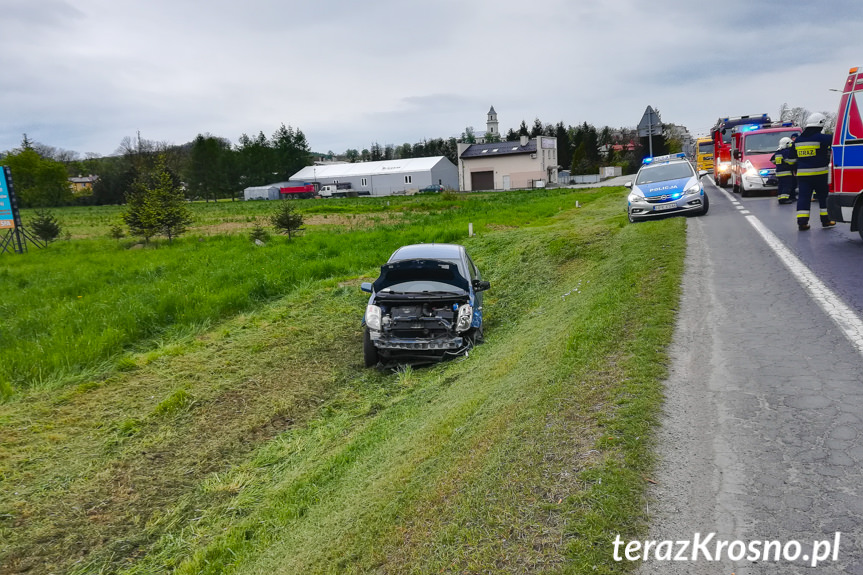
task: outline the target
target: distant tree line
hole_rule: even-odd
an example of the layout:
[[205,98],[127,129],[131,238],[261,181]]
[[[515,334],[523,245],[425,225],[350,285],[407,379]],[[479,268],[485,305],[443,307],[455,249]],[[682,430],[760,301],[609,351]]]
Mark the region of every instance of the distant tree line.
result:
[[[568,126],[561,122],[546,125],[537,117],[529,128],[524,119],[518,128],[508,130],[503,141],[518,141],[522,135],[532,138],[542,135],[557,137],[559,166],[578,174],[597,173],[601,165],[620,165],[631,171],[636,170],[641,162],[643,150],[635,128],[616,129],[606,126],[598,130],[587,122],[574,126]],[[425,140],[415,144],[406,143],[398,146],[388,145],[382,146],[376,142],[365,150],[348,149],[342,157],[346,161],[357,162],[435,156],[446,156],[452,163],[457,163],[457,146],[459,142],[476,143],[477,138],[473,127],[467,126],[459,138]],[[485,134],[485,142],[502,142],[500,134]],[[657,143],[656,136],[653,143],[656,149]]]
[[[235,197],[246,187],[284,181],[311,162],[311,152],[303,131],[282,124],[269,139],[261,132],[253,138],[243,133],[235,147],[227,139],[207,134],[198,135],[193,141],[179,146],[146,139],[139,134],[122,140],[114,155],[100,158],[92,154],[82,158],[76,153],[33,142],[25,135],[20,147],[0,156],[0,164],[11,167],[15,187],[22,207],[45,207],[75,204],[80,205],[124,204],[137,185],[150,180],[156,175],[167,174],[188,199],[211,200]],[[67,178],[79,175],[96,175],[97,179],[90,191],[73,193]]]

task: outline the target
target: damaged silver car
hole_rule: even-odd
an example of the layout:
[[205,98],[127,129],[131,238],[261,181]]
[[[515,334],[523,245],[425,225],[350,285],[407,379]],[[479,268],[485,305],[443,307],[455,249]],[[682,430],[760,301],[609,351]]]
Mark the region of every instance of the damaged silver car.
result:
[[362,283],[362,290],[371,294],[363,320],[364,332],[364,364],[369,367],[382,363],[429,363],[466,353],[473,345],[483,340],[483,292],[491,287],[489,282],[482,280],[479,270],[461,245],[449,244],[416,244],[399,248],[381,268],[380,276],[374,283]]

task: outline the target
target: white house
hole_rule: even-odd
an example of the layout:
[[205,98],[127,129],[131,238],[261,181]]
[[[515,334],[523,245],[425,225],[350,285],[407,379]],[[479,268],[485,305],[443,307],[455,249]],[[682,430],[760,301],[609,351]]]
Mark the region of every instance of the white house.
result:
[[555,137],[542,136],[532,139],[522,135],[520,141],[474,144],[458,143],[458,173],[460,190],[465,191],[518,189],[539,187],[558,183],[558,170],[557,141]]
[[459,183],[457,168],[444,156],[339,164],[319,166],[307,166],[292,176],[291,179],[315,184],[317,188],[326,184],[350,184],[350,190],[367,191],[373,196],[383,196],[406,193],[412,193],[429,185],[440,185],[453,190],[458,189]]

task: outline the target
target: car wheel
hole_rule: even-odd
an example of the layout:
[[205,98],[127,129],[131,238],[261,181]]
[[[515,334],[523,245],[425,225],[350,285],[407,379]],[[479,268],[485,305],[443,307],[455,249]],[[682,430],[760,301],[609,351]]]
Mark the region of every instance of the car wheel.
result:
[[631,211],[627,210],[628,221],[631,223],[636,223],[636,220],[632,215]]
[[742,197],[750,197],[751,193],[751,191],[746,189],[745,186],[741,184],[740,188],[740,192]]
[[699,215],[702,216],[707,214],[709,209],[709,198],[706,193],[704,196],[703,204],[703,208]]
[[857,215],[857,224],[858,232],[863,240],[863,207],[859,207]]
[[369,330],[365,328],[364,332],[363,343],[363,354],[365,367],[372,367],[378,364],[379,360],[379,356],[378,351],[370,337]]

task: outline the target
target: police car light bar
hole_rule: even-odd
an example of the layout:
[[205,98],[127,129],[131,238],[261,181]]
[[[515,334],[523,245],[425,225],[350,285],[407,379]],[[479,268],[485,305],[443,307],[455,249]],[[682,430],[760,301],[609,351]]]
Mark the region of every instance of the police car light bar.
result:
[[647,157],[643,159],[643,165],[655,162],[661,161],[665,161],[673,159],[682,159],[686,157],[685,153],[681,152],[681,153],[672,154],[655,157]]

